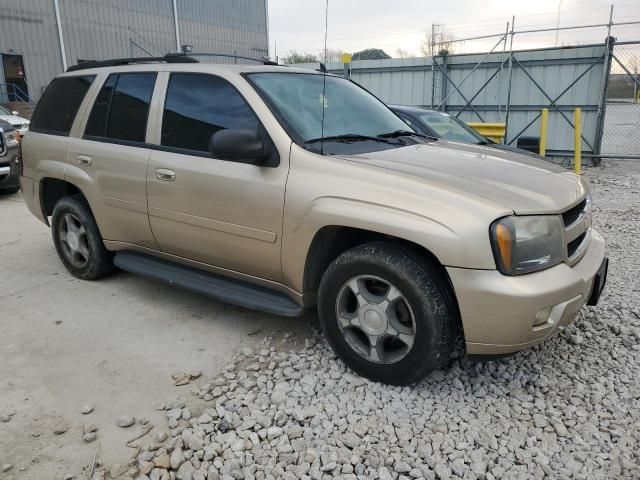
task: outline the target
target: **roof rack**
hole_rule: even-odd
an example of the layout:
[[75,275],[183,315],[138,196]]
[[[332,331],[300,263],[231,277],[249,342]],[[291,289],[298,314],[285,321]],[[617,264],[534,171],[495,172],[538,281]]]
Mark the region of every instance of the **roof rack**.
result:
[[[264,65],[283,66],[278,63],[271,60],[265,57],[259,58],[250,57],[232,54],[203,52],[201,53],[193,52],[189,52],[189,55],[194,56],[209,56],[229,58],[254,61],[260,63]],[[171,53],[170,55],[176,58],[187,54],[179,53]]]
[[191,57],[183,54],[168,54],[162,57],[136,57],[115,59],[99,61],[91,60],[74,65],[67,68],[66,72],[70,72],[94,68],[116,66],[144,63],[157,63],[161,62],[172,63],[200,63],[197,59]]

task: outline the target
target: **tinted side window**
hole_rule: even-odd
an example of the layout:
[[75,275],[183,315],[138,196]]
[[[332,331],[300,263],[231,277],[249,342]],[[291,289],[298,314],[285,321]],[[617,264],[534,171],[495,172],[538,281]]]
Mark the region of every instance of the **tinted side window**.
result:
[[62,135],[68,135],[81,103],[95,78],[95,74],[82,76],[63,77],[55,79],[50,83],[39,102],[32,116],[30,130],[38,132]]
[[96,99],[92,109],[90,115],[85,131],[85,135],[104,137],[106,136],[106,129],[109,110],[113,94],[114,87],[116,83],[118,75],[112,73],[108,78],[101,89]]
[[170,76],[163,115],[161,145],[203,152],[208,152],[209,139],[216,131],[232,128],[237,128],[257,130],[259,123],[256,116],[248,104],[236,89],[227,81],[218,77],[204,74],[189,74],[175,73]]
[[150,103],[155,83],[156,73],[129,73],[110,75],[100,91],[92,109],[84,135],[133,142],[144,142]]

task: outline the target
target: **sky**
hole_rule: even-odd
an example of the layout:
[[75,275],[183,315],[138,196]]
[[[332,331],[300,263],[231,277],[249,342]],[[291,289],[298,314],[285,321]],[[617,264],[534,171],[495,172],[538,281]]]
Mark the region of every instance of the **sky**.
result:
[[[348,0],[329,0],[328,31],[327,47],[352,53],[367,48],[381,48],[393,57],[398,56],[397,50],[401,49],[420,57],[420,44],[432,24],[442,24],[458,39],[504,32],[511,17],[515,14],[515,31],[580,25],[608,23],[611,0]],[[324,49],[325,0],[268,0],[269,20],[270,54],[282,58],[293,50],[317,54]],[[606,27],[578,30],[558,31],[558,45],[569,45],[602,42],[606,34]],[[514,49],[550,47],[556,45],[556,31],[551,32],[515,35]],[[640,0],[623,0],[614,3],[614,22],[640,21]],[[491,39],[456,42],[454,48],[458,53],[488,51],[499,39]],[[613,27],[612,34],[620,40],[640,40],[640,25]]]

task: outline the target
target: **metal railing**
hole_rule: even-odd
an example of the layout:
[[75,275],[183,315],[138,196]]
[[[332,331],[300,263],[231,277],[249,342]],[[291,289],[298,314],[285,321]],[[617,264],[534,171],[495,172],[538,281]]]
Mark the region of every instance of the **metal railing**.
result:
[[30,98],[28,94],[17,85],[13,83],[0,83],[0,103],[18,103],[23,106],[24,109],[32,112],[35,108],[36,103]]

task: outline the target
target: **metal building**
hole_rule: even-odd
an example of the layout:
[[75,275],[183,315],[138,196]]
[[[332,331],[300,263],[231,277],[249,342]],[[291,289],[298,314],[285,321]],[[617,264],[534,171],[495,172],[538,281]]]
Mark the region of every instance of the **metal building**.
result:
[[32,0],[17,2],[13,0],[0,0],[0,97],[0,101],[26,100],[37,101],[46,86],[55,75],[61,73],[66,67],[82,61],[135,56],[161,56],[169,52],[179,51],[180,45],[192,45],[197,52],[215,52],[252,57],[261,57],[268,54],[267,0]]

